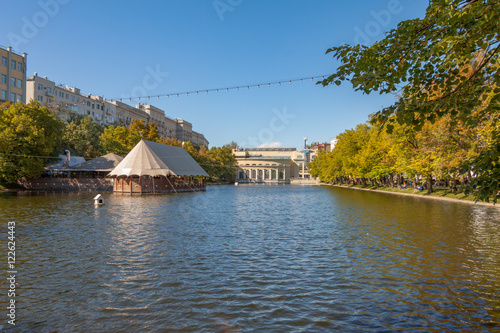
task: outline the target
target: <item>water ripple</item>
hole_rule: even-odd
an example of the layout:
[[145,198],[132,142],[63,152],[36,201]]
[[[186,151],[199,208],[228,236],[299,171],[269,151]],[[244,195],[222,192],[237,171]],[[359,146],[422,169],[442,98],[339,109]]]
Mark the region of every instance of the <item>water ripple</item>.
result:
[[104,195],[106,206],[94,208],[91,194],[64,194],[25,196],[3,196],[0,200],[0,216],[2,220],[16,220],[19,245],[19,326],[9,331],[35,332],[249,332],[274,331],[279,332],[438,331],[500,331],[500,215],[497,209],[322,187],[265,186],[212,187],[205,193],[140,196]]

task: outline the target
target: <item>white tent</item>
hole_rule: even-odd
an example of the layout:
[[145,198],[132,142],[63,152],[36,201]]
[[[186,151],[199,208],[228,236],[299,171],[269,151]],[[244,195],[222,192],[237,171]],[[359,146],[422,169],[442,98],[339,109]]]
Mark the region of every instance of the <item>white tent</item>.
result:
[[141,140],[127,155],[108,175],[108,177],[133,176],[165,176],[169,175],[180,176],[201,176],[210,177],[191,156],[182,148],[144,140]]

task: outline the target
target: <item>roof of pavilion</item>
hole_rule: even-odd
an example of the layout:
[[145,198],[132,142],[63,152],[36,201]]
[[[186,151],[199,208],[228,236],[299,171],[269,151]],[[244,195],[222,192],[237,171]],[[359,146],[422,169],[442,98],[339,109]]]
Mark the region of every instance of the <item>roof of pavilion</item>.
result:
[[113,153],[108,154],[70,167],[71,171],[90,171],[109,172],[113,170],[124,158]]
[[182,176],[201,176],[210,177],[193,158],[182,148],[144,140],[141,140],[127,155],[108,175],[109,177],[132,176],[165,176],[169,175]]

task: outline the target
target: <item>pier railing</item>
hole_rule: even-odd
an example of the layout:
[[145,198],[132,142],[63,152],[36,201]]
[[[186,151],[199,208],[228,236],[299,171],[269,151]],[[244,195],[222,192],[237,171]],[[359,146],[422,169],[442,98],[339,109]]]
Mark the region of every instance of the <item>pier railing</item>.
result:
[[18,183],[25,188],[29,190],[52,191],[112,191],[113,188],[111,179],[103,178],[39,178],[37,179],[22,179],[18,180]]

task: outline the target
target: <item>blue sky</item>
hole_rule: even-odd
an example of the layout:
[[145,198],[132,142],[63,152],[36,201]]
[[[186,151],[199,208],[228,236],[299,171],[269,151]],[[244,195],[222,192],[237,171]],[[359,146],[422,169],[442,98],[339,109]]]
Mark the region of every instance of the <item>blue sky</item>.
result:
[[[17,52],[28,52],[28,77],[35,72],[56,82],[80,88],[82,92],[103,96],[108,99],[160,95],[178,92],[242,86],[238,91],[234,90],[168,98],[164,97],[141,101],[164,109],[167,116],[192,121],[195,130],[204,134],[214,147],[234,141],[245,147],[265,146],[302,147],[304,135],[311,141],[327,141],[344,131],[366,121],[368,115],[393,102],[393,96],[367,95],[353,91],[351,84],[323,87],[310,81],[246,89],[246,85],[334,73],[338,63],[324,52],[331,46],[362,43],[369,44],[384,37],[384,33],[403,20],[424,16],[428,0],[363,0],[355,1],[241,0],[145,1],[111,0],[20,0],[3,2],[0,24],[0,46],[14,46]],[[139,101],[135,98],[128,104],[134,105]]]

